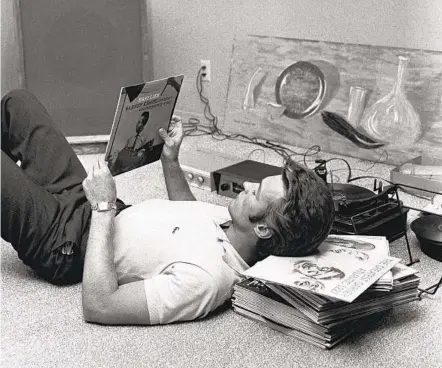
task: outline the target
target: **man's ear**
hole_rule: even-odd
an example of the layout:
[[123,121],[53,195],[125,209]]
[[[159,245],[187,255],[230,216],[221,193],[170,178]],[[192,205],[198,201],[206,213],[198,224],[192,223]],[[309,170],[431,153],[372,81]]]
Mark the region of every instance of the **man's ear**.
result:
[[254,227],[254,231],[255,233],[259,238],[266,239],[270,238],[272,236],[272,232],[271,231],[267,226],[266,224],[258,224]]

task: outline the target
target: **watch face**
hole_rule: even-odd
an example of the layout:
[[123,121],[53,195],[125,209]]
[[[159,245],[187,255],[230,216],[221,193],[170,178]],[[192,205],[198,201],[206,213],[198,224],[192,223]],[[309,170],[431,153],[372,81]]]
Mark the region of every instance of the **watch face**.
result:
[[101,212],[108,211],[112,209],[116,209],[117,207],[115,203],[109,202],[100,202],[95,205],[92,206],[92,210],[97,210],[95,211]]
[[110,209],[109,207],[109,203],[105,202],[102,202],[98,204],[98,211],[106,211]]

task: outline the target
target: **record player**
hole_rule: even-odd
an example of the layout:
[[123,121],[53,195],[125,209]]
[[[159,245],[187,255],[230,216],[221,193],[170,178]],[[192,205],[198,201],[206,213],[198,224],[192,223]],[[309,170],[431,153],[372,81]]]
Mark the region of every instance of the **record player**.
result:
[[[332,193],[335,209],[335,220],[333,224],[331,233],[336,234],[354,234],[380,236],[385,236],[390,242],[403,236],[406,232],[406,224],[408,209],[404,208],[397,194],[397,190],[395,186],[382,187],[382,183],[373,191],[364,187],[347,183],[328,183]],[[376,180],[373,186],[376,187]]]
[[[383,187],[381,182],[376,189],[377,180],[374,181],[374,191],[353,184],[345,183],[328,183],[332,193],[336,214],[331,233],[336,234],[353,234],[385,236],[390,242],[405,236],[409,259],[408,266],[421,261],[417,258],[413,258],[407,234],[407,220],[408,208],[404,207],[398,196],[398,185],[394,184]],[[412,222],[411,227],[420,243],[423,253],[436,260],[442,261],[442,216],[426,215]],[[442,276],[437,283],[424,289],[419,288],[419,300],[424,293],[434,295],[442,285]]]

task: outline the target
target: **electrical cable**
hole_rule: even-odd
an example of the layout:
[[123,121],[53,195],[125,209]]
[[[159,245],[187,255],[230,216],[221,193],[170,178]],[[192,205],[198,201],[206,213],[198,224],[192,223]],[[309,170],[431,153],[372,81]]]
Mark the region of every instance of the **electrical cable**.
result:
[[[375,161],[373,163],[370,167],[364,170],[360,169],[361,171],[365,171],[365,172],[371,169],[378,163],[382,163],[387,161],[389,157],[388,152],[385,150],[383,150],[380,155],[379,158]],[[385,152],[386,157],[385,160],[381,161],[381,157],[382,157]]]
[[266,160],[266,154],[264,150],[260,148],[259,148],[252,150],[249,154],[247,158],[248,160],[252,154],[257,151],[261,151],[263,154],[263,161],[265,164]]
[[361,179],[378,179],[386,182],[391,185],[393,185],[400,188],[403,187],[427,192],[435,195],[439,195],[442,194],[442,192],[439,192],[431,190],[413,186],[406,184],[400,184],[392,182],[384,178],[379,177],[372,175],[365,175],[363,176],[355,177],[350,180],[351,181],[355,181]]
[[[203,94],[202,67],[198,71],[196,79],[196,87],[200,100],[204,105],[203,115],[210,125],[203,125],[199,119],[194,117],[189,118],[187,123],[183,123],[184,133],[185,136],[197,136],[210,135],[213,139],[221,141],[226,140],[238,141],[251,144],[270,149],[285,159],[293,159],[292,156],[303,156],[304,167],[308,167],[306,157],[317,156],[313,161],[318,163],[317,157],[321,150],[320,145],[314,145],[309,148],[303,153],[296,152],[289,148],[277,143],[255,137],[251,137],[243,134],[228,134],[223,132],[218,126],[218,117],[213,114],[211,108],[209,99]],[[354,170],[366,172],[374,167],[377,163],[384,162],[388,159],[388,151],[383,151],[377,160],[367,169],[353,169]],[[340,158],[332,158],[324,161],[326,163],[336,160],[343,161],[346,165],[348,170],[347,183],[356,179],[352,178],[352,169],[350,165],[347,160]],[[265,159],[265,152],[262,149],[255,149],[249,155],[258,150],[262,150],[264,153],[264,161]],[[386,156],[385,160],[381,161],[384,152]]]
[[[223,132],[218,126],[218,118],[212,113],[209,99],[203,94],[203,82],[201,76],[202,72],[202,68],[200,68],[197,75],[196,82],[196,86],[200,99],[204,105],[203,113],[209,124],[208,126],[201,124],[200,120],[196,118],[190,118],[187,123],[183,123],[184,133],[185,136],[197,136],[210,135],[214,139],[221,141],[226,140],[232,140],[257,145],[264,148],[269,148],[285,159],[290,159],[294,156],[311,156],[320,152],[320,147],[316,145],[310,148],[304,153],[296,152],[289,148],[272,142],[255,137],[251,137],[243,134],[228,134]],[[312,148],[316,148],[317,152],[310,154],[309,153]]]
[[313,145],[315,146],[311,146],[306,152],[303,157],[303,161],[305,166],[308,167],[307,163],[306,162],[306,157],[307,155],[311,149],[315,149],[318,151],[314,154],[318,155],[320,151],[321,150],[319,145]]
[[340,158],[330,158],[332,159],[325,160],[325,164],[326,163],[333,161],[343,161],[347,166],[348,170],[347,183],[351,181],[352,175],[352,170],[350,165],[348,161],[344,159]]

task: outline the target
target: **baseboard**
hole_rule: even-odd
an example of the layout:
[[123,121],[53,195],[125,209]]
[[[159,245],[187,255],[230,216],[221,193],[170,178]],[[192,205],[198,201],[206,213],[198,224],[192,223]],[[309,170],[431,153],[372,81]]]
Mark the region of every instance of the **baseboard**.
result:
[[[106,149],[107,144],[110,138],[110,135],[91,135],[87,136],[72,136],[66,137],[68,141],[74,150],[76,154],[97,154],[104,153]],[[189,123],[189,119],[198,119],[200,125],[207,125],[208,123],[207,119],[205,118],[203,114],[185,111],[177,109],[174,114],[180,116],[186,125]]]
[[75,154],[97,154],[104,153],[108,142],[111,135],[94,135],[92,136],[73,136],[67,137],[66,136],[67,140],[74,150]]

